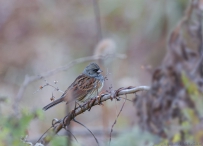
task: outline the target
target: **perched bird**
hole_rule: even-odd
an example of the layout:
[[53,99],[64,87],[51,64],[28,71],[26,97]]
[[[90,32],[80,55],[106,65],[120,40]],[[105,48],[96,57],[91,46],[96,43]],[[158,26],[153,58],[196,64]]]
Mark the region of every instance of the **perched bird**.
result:
[[78,76],[72,84],[71,84],[60,98],[52,102],[43,108],[45,111],[50,108],[54,106],[59,103],[64,101],[64,102],[68,103],[72,101],[80,102],[84,102],[91,98],[96,97],[101,90],[102,90],[104,82],[104,78],[101,73],[100,67],[95,63],[90,63],[84,70],[82,74]]

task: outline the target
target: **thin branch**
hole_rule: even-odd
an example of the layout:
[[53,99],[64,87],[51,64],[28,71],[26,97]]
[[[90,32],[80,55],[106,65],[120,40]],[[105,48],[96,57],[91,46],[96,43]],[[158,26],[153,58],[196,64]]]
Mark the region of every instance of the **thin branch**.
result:
[[[82,108],[79,107],[75,109],[69,113],[68,114],[65,118],[62,119],[57,122],[57,124],[53,125],[53,127],[50,133],[46,133],[48,134],[41,140],[41,144],[43,141],[43,143],[48,144],[50,141],[54,136],[54,134],[56,134],[66,126],[69,125],[72,120],[77,116],[83,113],[88,110],[94,106],[99,105],[107,100],[111,100],[115,99],[120,100],[116,97],[118,97],[122,95],[131,94],[135,93],[139,91],[143,91],[146,90],[146,91],[150,90],[150,87],[146,86],[133,87],[131,86],[132,87],[123,88],[119,88],[119,89],[107,94],[103,94],[88,102],[83,105],[82,104]],[[48,137],[50,138],[45,138]]]
[[[71,140],[72,136],[76,139],[76,138],[72,133],[72,128],[71,124],[68,125],[63,128],[68,132],[70,133],[67,133],[68,137],[67,138],[67,144],[65,145],[69,146],[72,146],[72,141]],[[66,112],[64,113],[69,113],[70,111],[70,107],[68,106],[66,106],[65,109]],[[77,141],[78,140],[76,140],[76,141]]]
[[[74,134],[73,136],[73,134],[70,130],[70,129],[63,128],[68,132],[68,135],[69,139],[67,140],[71,141],[71,137],[73,137],[76,141],[77,142],[78,142],[77,138],[76,138]],[[68,146],[70,146],[72,144],[68,142]]]
[[53,126],[49,127],[42,135],[43,136],[39,136],[41,137],[37,140],[37,144],[43,137]]
[[73,120],[73,121],[79,124],[88,130],[94,138],[96,142],[98,145],[99,146],[99,143],[97,139],[91,130],[90,130],[83,124],[74,119]]
[[82,58],[77,59],[72,61],[66,65],[64,66],[59,67],[47,72],[43,73],[40,75],[34,76],[30,76],[26,75],[23,83],[18,92],[14,102],[13,105],[14,110],[17,111],[18,111],[18,105],[21,100],[21,99],[26,88],[29,84],[33,82],[41,79],[44,78],[51,76],[55,74],[63,71],[67,71],[70,68],[77,64],[89,61],[92,61],[100,59],[106,59],[112,57],[114,57],[122,59],[126,58],[127,57],[123,54],[113,54],[115,55],[98,56],[90,56]]
[[122,97],[118,97],[124,99],[130,102],[135,103],[133,101]]
[[127,95],[125,95],[126,97],[125,96],[125,101],[124,101],[122,106],[113,124],[111,128],[110,136],[109,145],[110,146],[111,139],[113,130],[113,128],[117,122],[117,120],[121,112],[122,111],[125,104],[126,103]]

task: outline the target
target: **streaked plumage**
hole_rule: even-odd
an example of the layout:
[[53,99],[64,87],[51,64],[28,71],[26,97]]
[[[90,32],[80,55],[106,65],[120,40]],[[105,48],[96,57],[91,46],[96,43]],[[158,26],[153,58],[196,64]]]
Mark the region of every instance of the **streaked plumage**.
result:
[[100,75],[101,71],[99,67],[96,63],[91,63],[85,68],[82,74],[78,76],[75,80],[68,88],[60,98],[54,101],[43,108],[43,110],[46,110],[59,103],[63,101],[67,102],[68,103],[72,101],[83,102],[84,102],[91,98],[96,97],[101,90],[102,90],[104,82],[104,78],[101,74]]

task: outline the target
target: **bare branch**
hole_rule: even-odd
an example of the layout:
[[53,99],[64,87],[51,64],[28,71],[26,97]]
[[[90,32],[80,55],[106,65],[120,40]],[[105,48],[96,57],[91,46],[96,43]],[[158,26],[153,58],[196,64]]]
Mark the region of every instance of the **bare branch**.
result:
[[124,101],[122,106],[113,124],[111,130],[110,135],[109,146],[110,146],[111,139],[113,131],[113,128],[114,126],[117,122],[117,120],[121,112],[122,111],[127,99],[127,95],[125,95],[126,97],[125,96],[125,101]]
[[[103,94],[88,102],[83,105],[82,104],[82,108],[79,107],[70,112],[66,117],[60,120],[54,124],[52,129],[40,140],[42,144],[43,143],[48,144],[53,137],[62,129],[68,125],[69,125],[72,120],[77,116],[92,108],[94,106],[99,105],[107,100],[111,100],[115,99],[119,100],[119,96],[128,94],[132,94],[137,92],[139,91],[150,90],[150,87],[146,86],[132,87],[131,85],[130,87],[124,88],[119,88],[119,89],[107,94]],[[45,138],[48,137],[50,138]]]

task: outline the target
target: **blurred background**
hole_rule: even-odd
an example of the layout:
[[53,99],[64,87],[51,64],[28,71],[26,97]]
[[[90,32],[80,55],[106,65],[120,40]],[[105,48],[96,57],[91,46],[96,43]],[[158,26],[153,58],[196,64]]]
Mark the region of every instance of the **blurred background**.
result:
[[[111,86],[115,89],[122,87],[146,85],[150,85],[151,81],[151,73],[147,68],[153,69],[161,64],[167,49],[167,43],[169,34],[183,16],[185,10],[190,0],[98,0],[37,0],[33,1],[21,0],[0,0],[0,97],[6,98],[6,102],[2,101],[0,105],[0,113],[7,121],[14,112],[13,106],[19,90],[23,83],[26,76],[38,75],[64,65],[76,59],[94,55],[102,55],[105,51],[117,54],[125,54],[127,58],[109,58],[103,61],[101,67],[104,72],[103,75],[109,74],[104,91]],[[41,90],[38,88],[46,84],[45,80],[51,84],[58,80],[56,85],[60,90],[64,91],[82,71],[89,62],[77,64],[67,70],[28,84],[19,103],[19,110],[25,115],[36,110],[40,118],[33,119],[36,116],[30,116],[30,120],[26,121],[26,133],[28,136],[28,141],[36,141],[51,125],[52,118],[62,119],[65,115],[66,106],[64,102],[45,112],[40,110],[51,101],[52,93],[57,99],[61,94],[50,87],[46,87]],[[86,125],[95,135],[102,145],[106,145],[109,140],[110,129],[121,107],[123,102],[108,101],[102,106],[95,106],[92,110],[77,117],[77,120]],[[127,101],[125,106],[115,125],[112,140],[112,145],[121,145],[122,142],[127,146],[134,145],[145,145],[146,139],[150,139],[157,140],[155,136],[148,133],[140,135],[140,130],[137,126],[136,110],[131,102]],[[93,146],[97,144],[88,131],[79,125],[71,122],[72,133],[78,138],[79,144],[73,139],[72,145]],[[131,143],[124,137],[131,137],[124,133],[135,133],[136,144]],[[67,145],[65,140],[59,140],[61,146]],[[65,133],[61,132],[62,137],[66,139]],[[133,95],[128,98],[133,100]],[[6,142],[12,141],[7,138]],[[122,141],[118,144],[119,139]],[[106,114],[104,114],[104,106]],[[5,140],[2,145],[6,143]]]

